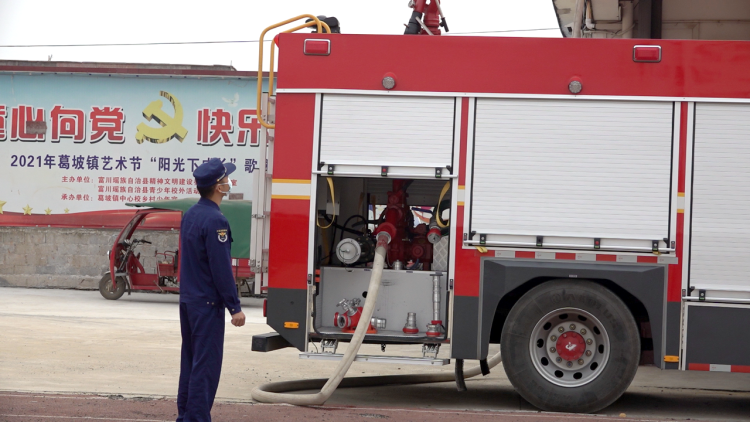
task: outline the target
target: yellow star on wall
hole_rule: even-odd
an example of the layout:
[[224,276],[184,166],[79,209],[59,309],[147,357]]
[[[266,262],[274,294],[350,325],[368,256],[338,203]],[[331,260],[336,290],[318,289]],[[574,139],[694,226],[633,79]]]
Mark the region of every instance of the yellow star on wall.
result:
[[4,205],[8,202],[3,201],[0,201],[0,214],[3,214],[3,210],[2,209],[3,205]]
[[46,215],[50,215],[52,211],[49,207],[46,209],[45,210]]
[[67,213],[65,214],[69,213],[69,209],[67,208],[65,208],[64,211],[64,213]]
[[24,212],[24,215],[31,215],[32,208],[27,204],[26,207],[23,208]]

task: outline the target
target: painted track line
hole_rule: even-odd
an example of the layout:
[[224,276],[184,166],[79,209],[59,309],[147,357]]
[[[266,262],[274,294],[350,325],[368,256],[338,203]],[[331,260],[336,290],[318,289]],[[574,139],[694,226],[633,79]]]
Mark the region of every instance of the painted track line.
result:
[[[495,411],[491,410],[480,412],[463,409],[418,409],[396,408],[380,408],[349,406],[300,406],[324,411],[339,410],[355,412],[364,411],[398,414],[409,413],[413,414],[444,415],[456,414],[462,416],[510,416],[515,418],[524,419],[570,420],[583,421],[587,420],[596,421],[614,418],[618,421],[627,422],[660,422],[659,420],[621,417],[617,417],[610,415],[592,414],[573,414],[527,411]],[[107,420],[123,422],[170,422],[157,419],[140,419],[124,418],[55,416],[51,415],[28,415],[0,414],[3,417],[52,419],[56,418],[60,419]],[[0,394],[0,397],[39,398],[85,400],[110,400],[110,397],[102,396],[60,396],[52,394],[48,395],[10,394]],[[227,404],[269,407],[297,407],[289,404],[244,403],[239,402],[227,403]],[[128,398],[122,398],[123,401],[132,401]]]
[[[49,419],[57,419],[98,420],[111,421],[134,422],[173,422],[170,420],[148,419],[117,418],[107,417],[98,417],[76,416],[64,416],[42,415],[27,415],[5,414],[0,414],[0,417],[36,418]],[[24,420],[29,420],[27,419],[21,419]]]
[[488,410],[484,412],[469,411],[463,410],[452,410],[448,409],[442,410],[413,409],[393,408],[346,407],[338,406],[309,406],[324,410],[353,410],[360,411],[365,410],[369,411],[392,412],[402,412],[428,414],[449,414],[472,415],[482,416],[497,415],[502,415],[523,418],[547,418],[557,420],[569,419],[582,420],[590,419],[595,420],[606,418],[610,418],[625,422],[663,422],[663,420],[649,419],[637,419],[599,414],[575,414],[544,412],[522,411],[502,411]]
[[0,397],[19,397],[42,398],[62,399],[85,400],[108,400],[111,398],[104,396],[59,396],[56,394],[46,395],[34,394],[36,395],[22,394],[0,394]]

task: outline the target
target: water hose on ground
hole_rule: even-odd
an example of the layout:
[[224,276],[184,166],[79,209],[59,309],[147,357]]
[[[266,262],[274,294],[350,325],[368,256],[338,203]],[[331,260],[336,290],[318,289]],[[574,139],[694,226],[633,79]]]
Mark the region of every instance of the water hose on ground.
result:
[[[377,243],[368,293],[360,319],[346,352],[339,363],[333,375],[328,379],[297,380],[269,383],[255,387],[251,393],[253,399],[260,402],[269,403],[286,403],[294,405],[323,405],[338,387],[364,387],[390,385],[416,384],[455,381],[455,374],[450,373],[397,375],[343,378],[356,357],[370,323],[379,291],[386,252],[386,247],[391,238],[385,233],[379,233],[377,239]],[[464,379],[476,376],[483,372],[479,365],[463,372]],[[501,359],[499,352],[488,360],[487,365],[491,368],[500,363]],[[291,394],[287,392],[320,389],[319,393],[309,394]]]

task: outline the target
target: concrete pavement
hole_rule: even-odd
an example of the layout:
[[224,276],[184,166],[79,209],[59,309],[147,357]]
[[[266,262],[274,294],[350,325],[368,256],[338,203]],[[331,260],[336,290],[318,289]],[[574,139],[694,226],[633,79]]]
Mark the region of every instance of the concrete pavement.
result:
[[[95,291],[47,290],[0,288],[0,390],[7,392],[87,393],[158,398],[176,396],[179,371],[180,343],[178,295],[135,293],[115,301],[106,301]],[[625,414],[640,417],[701,418],[709,420],[750,420],[750,374],[662,371],[652,367],[641,367],[631,387],[622,399],[602,412],[607,415]],[[262,315],[262,300],[243,297],[243,308],[248,318],[246,327],[237,328],[230,325],[228,315],[223,372],[217,399],[226,402],[251,402],[250,390],[256,385],[275,380],[327,377],[337,363],[300,360],[295,349],[287,349],[267,354],[250,352],[251,335],[271,331]],[[535,410],[515,393],[501,367],[496,367],[488,377],[468,381],[469,392],[457,393],[453,383],[337,390],[327,405],[485,411]],[[452,365],[440,368],[386,364],[355,363],[347,376],[446,371],[452,372]],[[421,349],[417,346],[388,346],[387,354],[420,356]],[[381,354],[379,345],[364,346],[362,353]],[[449,348],[440,351],[441,356],[449,356]]]
[[[252,403],[218,402],[212,408],[212,419],[216,422],[261,421],[266,422],[316,420],[331,422],[348,422],[380,420],[419,422],[452,422],[469,420],[473,422],[594,422],[654,422],[654,419],[633,418],[626,415],[609,416],[531,412],[503,411],[466,411],[399,408],[336,406],[307,406],[271,405]],[[118,422],[166,422],[175,421],[177,414],[174,400],[145,398],[129,399],[111,397],[76,395],[49,395],[29,393],[18,393],[6,394],[0,393],[0,404],[6,404],[6,410],[0,410],[0,422],[46,422],[50,420],[64,420],[68,422],[88,422],[95,421]]]

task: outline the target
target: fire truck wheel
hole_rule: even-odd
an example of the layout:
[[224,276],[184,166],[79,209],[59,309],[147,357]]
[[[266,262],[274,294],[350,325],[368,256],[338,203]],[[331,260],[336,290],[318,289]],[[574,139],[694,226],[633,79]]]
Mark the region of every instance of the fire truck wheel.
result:
[[509,379],[519,394],[534,406],[547,411],[566,412],[594,412],[609,406],[625,392],[636,374],[640,353],[640,338],[634,318],[622,300],[605,287],[590,281],[553,280],[536,287],[525,294],[512,309],[505,322],[502,333],[501,346],[504,367]]
[[113,288],[110,274],[105,274],[102,278],[99,283],[99,290],[101,294],[105,299],[112,300],[117,300],[124,294],[125,290],[125,280],[121,277],[116,278],[116,288]]

